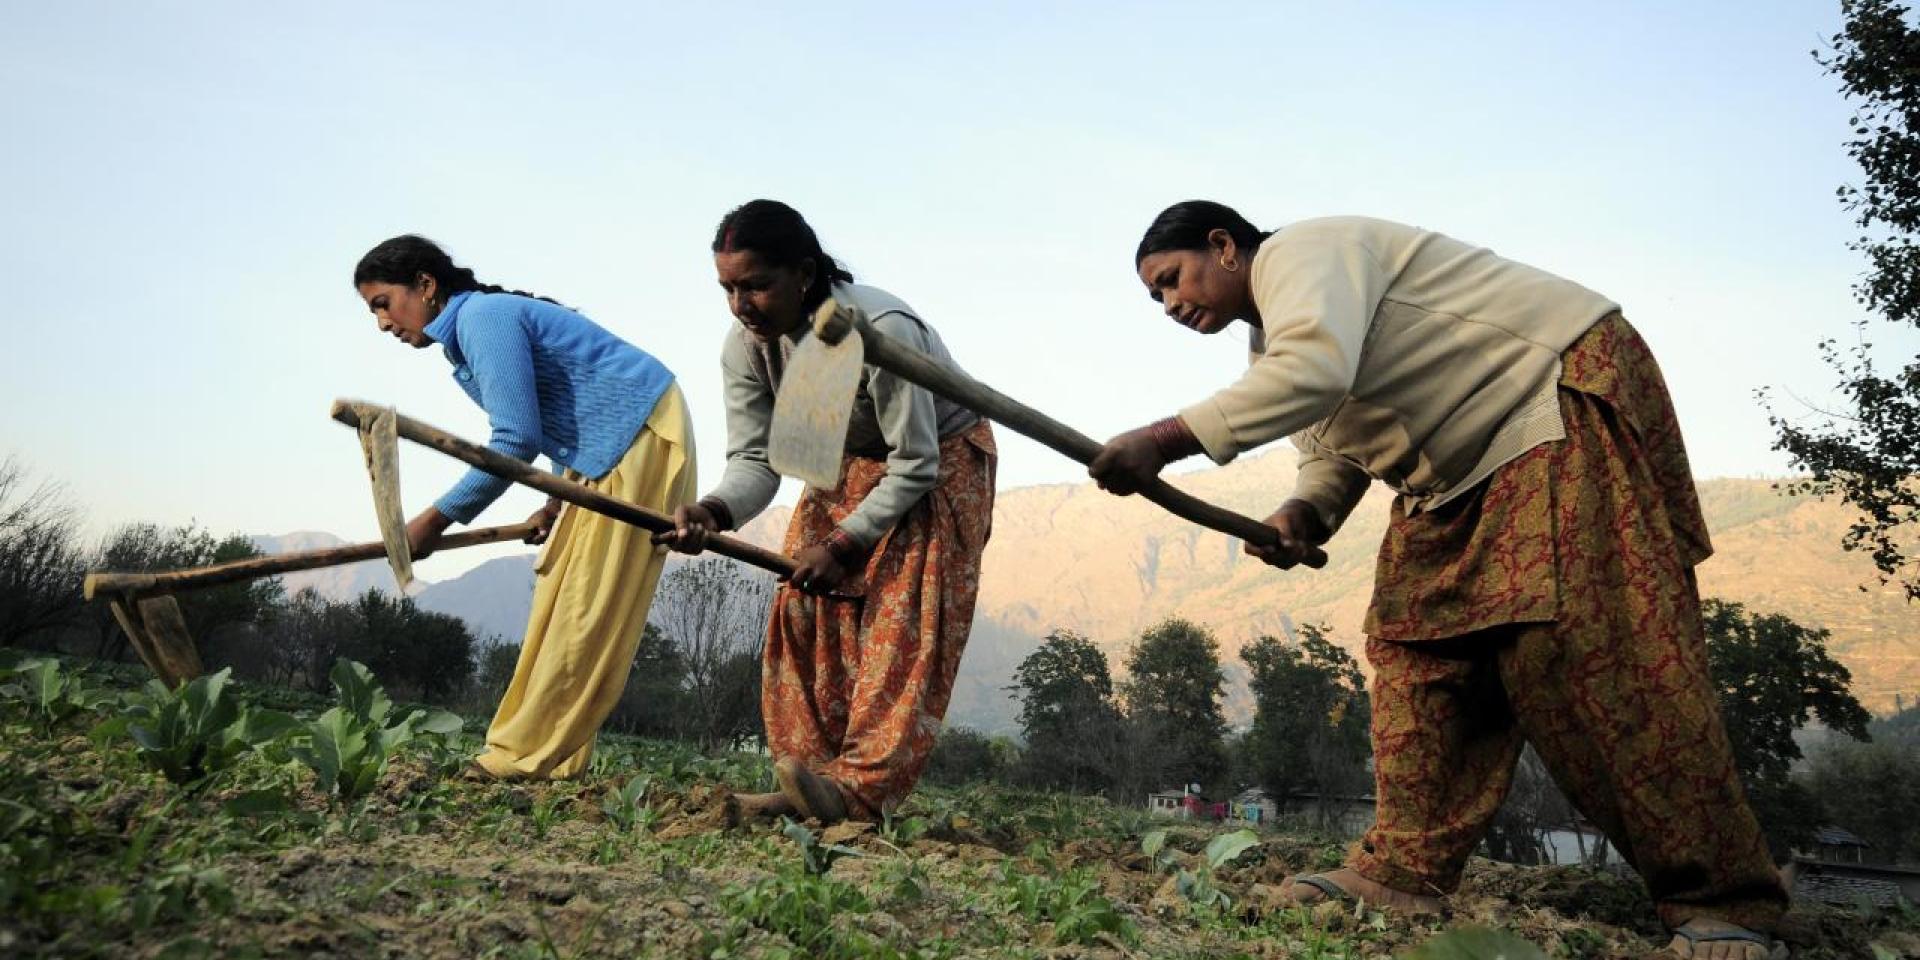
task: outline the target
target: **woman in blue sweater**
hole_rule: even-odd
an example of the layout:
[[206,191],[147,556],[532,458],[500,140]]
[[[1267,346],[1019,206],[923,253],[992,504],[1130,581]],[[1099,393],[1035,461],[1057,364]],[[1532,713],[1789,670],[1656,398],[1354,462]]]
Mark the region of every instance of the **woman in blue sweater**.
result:
[[[417,349],[441,343],[458,385],[489,415],[491,449],[530,462],[537,453],[599,492],[668,514],[692,499],[696,481],[691,425],[674,376],[658,360],[571,310],[547,300],[485,284],[426,238],[410,235],[383,241],[356,265],[354,283],[382,331]],[[597,731],[621,697],[667,551],[640,528],[552,501],[532,517],[541,528],[528,542],[545,544],[537,564],[533,607],[516,669],[487,734],[487,747],[469,773],[496,779],[568,778],[585,771]],[[425,556],[450,524],[470,522],[509,487],[509,482],[475,469],[409,522],[407,536],[416,556]]]

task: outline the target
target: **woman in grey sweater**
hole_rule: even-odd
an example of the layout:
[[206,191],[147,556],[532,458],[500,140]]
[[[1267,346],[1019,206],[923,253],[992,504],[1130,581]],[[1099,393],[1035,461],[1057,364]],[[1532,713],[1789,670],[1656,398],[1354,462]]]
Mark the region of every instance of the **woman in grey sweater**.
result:
[[[982,554],[990,529],[997,452],[985,419],[871,365],[859,378],[839,483],[832,489],[807,487],[795,509],[784,548],[801,566],[776,594],[763,660],[763,714],[781,792],[738,797],[746,815],[804,814],[829,822],[847,818],[876,818],[911,791],[928,757],[946,711],[973,615]],[[939,335],[906,304],[885,291],[861,285],[826,253],[800,213],[774,200],[755,200],[728,213],[711,244],[718,276],[735,320],[721,346],[728,421],[728,464],[719,486],[676,514],[675,549],[697,553],[712,531],[736,529],[762,511],[778,490],[779,478],[767,463],[766,444],[774,401],[791,350],[811,333],[806,320],[828,297],[859,307],[882,334],[951,364]]]

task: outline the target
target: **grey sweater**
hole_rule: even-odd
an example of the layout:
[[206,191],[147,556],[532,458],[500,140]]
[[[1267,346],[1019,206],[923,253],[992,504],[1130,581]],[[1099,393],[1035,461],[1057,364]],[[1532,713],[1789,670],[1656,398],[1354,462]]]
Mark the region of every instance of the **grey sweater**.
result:
[[[840,526],[863,547],[870,548],[934,486],[939,476],[939,441],[973,426],[980,419],[975,413],[870,364],[862,370],[847,435],[846,453],[887,461],[887,475]],[[812,333],[807,325],[768,344],[736,324],[728,330],[721,357],[727,413],[727,467],[719,484],[707,496],[725,502],[737,528],[764,510],[778,490],[780,478],[768,464],[766,449],[774,402],[788,358],[796,345]],[[956,366],[941,338],[902,301],[877,287],[835,284],[832,298],[859,307],[879,333],[950,366]]]

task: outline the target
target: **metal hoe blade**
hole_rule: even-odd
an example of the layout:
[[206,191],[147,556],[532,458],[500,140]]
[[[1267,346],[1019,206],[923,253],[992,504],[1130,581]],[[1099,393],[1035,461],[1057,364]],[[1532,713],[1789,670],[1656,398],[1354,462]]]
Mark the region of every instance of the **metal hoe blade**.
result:
[[175,599],[166,595],[138,598],[130,594],[113,594],[106,597],[113,614],[140,658],[163,683],[170,688],[199,676],[205,671]]
[[377,522],[398,589],[404,596],[413,579],[410,548],[405,532],[406,526],[400,501],[396,420],[394,408],[357,404],[360,424],[358,431],[371,484]]
[[170,687],[199,676],[205,671],[175,597],[165,595],[139,599],[138,608],[161,669],[156,671]]
[[854,398],[864,360],[864,348],[860,336],[848,335],[838,345],[828,345],[815,336],[808,336],[796,347],[788,362],[775,403],[768,445],[769,462],[776,472],[801,479],[814,487],[831,489],[837,486]]

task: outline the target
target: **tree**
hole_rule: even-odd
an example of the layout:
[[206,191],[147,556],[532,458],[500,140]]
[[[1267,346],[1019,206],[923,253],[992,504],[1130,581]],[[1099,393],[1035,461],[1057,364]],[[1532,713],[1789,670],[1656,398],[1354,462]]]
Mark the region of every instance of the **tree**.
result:
[[472,674],[474,641],[464,622],[455,616],[420,610],[411,599],[396,598],[372,587],[350,604],[355,630],[342,652],[365,664],[390,686],[420,700],[443,702],[466,685]]
[[1080,792],[1108,791],[1116,781],[1114,766],[1102,755],[1119,738],[1121,715],[1113,700],[1114,691],[1107,656],[1086,637],[1068,630],[1055,630],[1014,670],[1014,683],[1006,689],[1021,701],[1019,721],[1026,746],[1022,759],[1022,781],[1034,786]]
[[620,700],[609,719],[609,725],[622,732],[637,736],[665,739],[678,738],[685,726],[684,705],[685,668],[679,653],[668,637],[657,625],[649,623],[644,627],[642,638],[635,651],[632,668]]
[[766,627],[774,596],[773,582],[767,577],[746,572],[732,560],[709,558],[688,562],[664,576],[655,599],[653,617],[679,657],[684,694],[682,735],[711,750],[765,737],[761,711],[761,662]]
[[1320,798],[1319,811],[1324,827],[1336,809],[1331,797],[1364,789],[1368,781],[1370,704],[1358,663],[1350,654],[1327,639],[1328,627],[1310,624],[1300,627],[1298,644],[1289,644],[1265,635],[1242,650],[1241,657],[1250,669],[1250,686],[1255,702],[1255,719],[1243,743],[1255,781],[1273,798],[1311,794]]
[[1006,745],[979,731],[965,726],[955,726],[942,729],[923,773],[923,779],[931,783],[951,786],[993,782],[1000,779],[1006,765],[1007,753]]
[[1876,861],[1891,863],[1920,861],[1920,743],[1899,737],[1879,736],[1871,743],[1839,741],[1813,753],[1807,781],[1815,796],[1819,797],[1830,822],[1854,833],[1871,845],[1867,856]]
[[[1865,174],[1861,186],[1843,186],[1838,194],[1864,233],[1849,245],[1866,256],[1870,269],[1853,291],[1860,304],[1890,323],[1920,326],[1920,127],[1920,33],[1907,6],[1894,0],[1842,0],[1843,31],[1834,37],[1831,54],[1815,59],[1840,81],[1841,93],[1856,105],[1847,150]],[[1821,351],[1840,379],[1839,388],[1848,408],[1805,425],[1770,412],[1776,449],[1785,451],[1796,468],[1808,471],[1811,478],[1788,486],[1798,492],[1838,496],[1863,512],[1842,539],[1844,549],[1868,551],[1884,583],[1898,581],[1909,599],[1920,599],[1920,560],[1911,549],[1920,511],[1920,356],[1890,375],[1879,372],[1872,357],[1866,320],[1860,321],[1859,343],[1843,354],[1832,339],[1821,343]]]
[[1170,618],[1146,630],[1129,653],[1127,664],[1129,677],[1120,689],[1130,721],[1156,728],[1173,749],[1175,759],[1167,773],[1180,784],[1196,783],[1215,788],[1223,785],[1228,768],[1224,745],[1226,727],[1222,707],[1224,675],[1219,659],[1218,642],[1209,630],[1181,618]]
[[330,601],[308,587],[284,601],[268,620],[260,638],[255,677],[273,685],[324,690],[328,687],[327,673],[340,654],[344,642],[359,630],[351,606]]
[[1864,741],[1869,714],[1850,693],[1851,673],[1827,653],[1827,630],[1806,627],[1780,614],[1748,613],[1741,604],[1709,599],[1702,603],[1710,668],[1735,762],[1750,801],[1776,858],[1784,858],[1791,849],[1807,845],[1822,816],[1817,800],[1802,786],[1789,778],[1792,765],[1803,756],[1792,735],[1815,718],[1831,729]]
[[0,646],[15,646],[33,633],[67,624],[76,616],[82,603],[81,584],[85,561],[76,533],[76,512],[56,484],[44,483],[28,487],[25,467],[11,457],[0,461]]
[[[261,556],[259,549],[244,535],[215,536],[209,531],[192,524],[165,528],[148,522],[120,526],[104,539],[95,562],[99,568],[120,572],[140,572],[184,569]],[[277,577],[188,592],[175,595],[190,635],[203,646],[217,641],[216,634],[229,627],[263,625],[281,604],[285,592]],[[94,611],[98,658],[120,660],[128,653],[128,641],[105,608]],[[253,647],[237,647],[220,651],[238,659],[242,674],[255,671],[252,658],[262,653]]]

